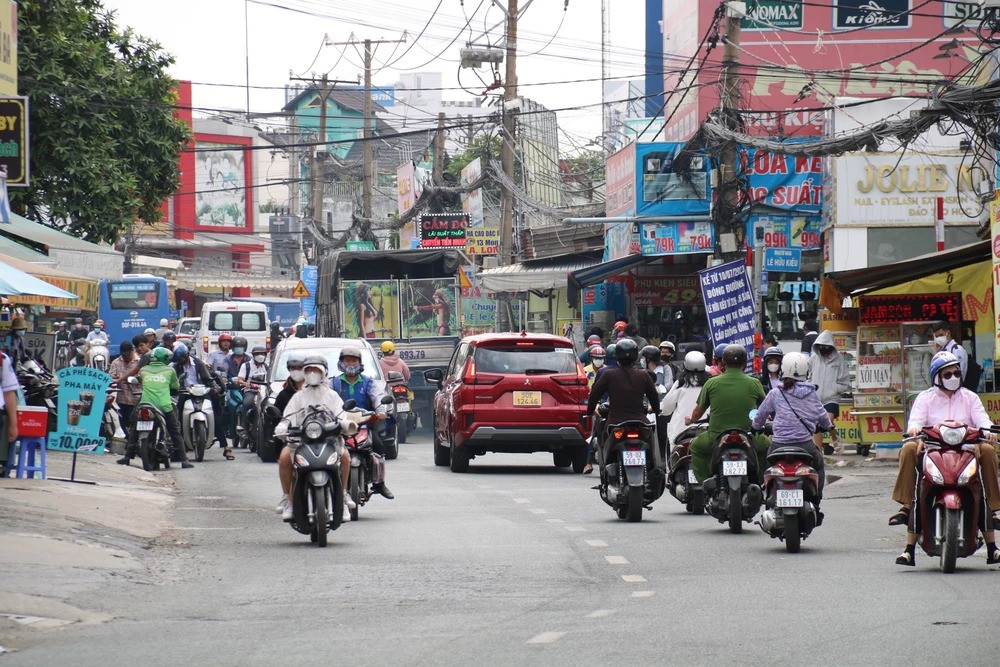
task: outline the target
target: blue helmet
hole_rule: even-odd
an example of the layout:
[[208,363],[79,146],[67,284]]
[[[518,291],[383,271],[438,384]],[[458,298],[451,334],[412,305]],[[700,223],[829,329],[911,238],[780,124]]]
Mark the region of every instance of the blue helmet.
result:
[[727,343],[719,343],[714,347],[713,357],[716,359],[722,359],[725,351],[727,347]]
[[186,359],[188,355],[188,348],[184,343],[179,343],[174,347],[173,354],[173,362],[177,363],[182,361]]
[[930,380],[932,385],[938,385],[936,381],[940,371],[947,367],[955,365],[960,365],[960,361],[953,353],[942,351],[935,354],[932,358],[930,365]]

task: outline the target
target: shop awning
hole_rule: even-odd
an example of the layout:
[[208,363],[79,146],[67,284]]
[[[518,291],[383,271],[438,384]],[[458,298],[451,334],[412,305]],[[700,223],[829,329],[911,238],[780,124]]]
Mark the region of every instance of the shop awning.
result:
[[586,287],[603,281],[609,277],[613,277],[640,265],[659,259],[661,257],[653,256],[632,255],[625,257],[608,261],[575,271],[569,276],[568,291],[568,301],[570,306],[576,306],[578,299],[579,291]]
[[230,289],[235,288],[244,288],[263,290],[294,290],[299,280],[279,277],[246,276],[234,274],[228,276],[187,274],[182,273],[177,276],[177,287],[183,289],[212,288]]
[[0,261],[0,294],[9,297],[17,297],[14,301],[19,302],[21,296],[37,296],[54,298],[77,299],[76,295],[51,284],[16,268],[10,264]]
[[0,261],[73,295],[65,298],[36,295],[23,295],[14,297],[13,301],[20,305],[34,305],[68,309],[94,311],[98,309],[99,285],[97,281],[87,280],[56,268],[50,264],[43,264],[21,260],[16,257],[7,256],[5,252],[0,252]]
[[583,270],[593,265],[594,259],[578,259],[571,260],[524,262],[481,271],[478,275],[484,289],[493,292],[524,292],[534,290],[567,289],[570,274],[575,271]]
[[982,241],[949,250],[927,254],[912,259],[876,267],[869,267],[826,274],[822,284],[819,304],[839,314],[844,298],[860,295],[871,291],[889,287],[990,259],[990,241]]

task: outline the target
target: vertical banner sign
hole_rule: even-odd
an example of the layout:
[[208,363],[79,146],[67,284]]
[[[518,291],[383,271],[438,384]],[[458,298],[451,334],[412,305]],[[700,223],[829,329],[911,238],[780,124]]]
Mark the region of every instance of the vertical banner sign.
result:
[[11,98],[0,98],[0,166],[6,169],[8,187],[30,187],[29,114],[29,101],[27,97],[13,97]]
[[[468,215],[471,227],[482,227],[484,223],[484,210],[482,192],[482,188],[476,188],[462,194],[462,204],[463,212]],[[481,159],[477,157],[461,170],[461,185],[466,186],[473,184],[480,179],[482,174]]]
[[1000,221],[998,221],[998,213],[1000,213],[1000,199],[995,199],[990,205],[992,274],[993,296],[994,330],[994,356],[996,360],[1000,360]]
[[699,278],[709,326],[714,346],[722,343],[743,345],[748,350],[748,358],[752,355],[753,339],[755,328],[755,302],[744,260],[737,260],[699,271]]
[[108,388],[111,383],[111,375],[98,369],[86,367],[72,367],[62,369],[57,372],[59,385],[58,402],[58,427],[49,436],[47,449],[98,454],[104,453],[106,443],[104,438],[100,436],[100,430]]
[[302,267],[301,276],[301,281],[307,289],[309,296],[300,299],[300,310],[309,322],[315,322],[316,310],[316,294],[318,287],[318,266],[307,265]]

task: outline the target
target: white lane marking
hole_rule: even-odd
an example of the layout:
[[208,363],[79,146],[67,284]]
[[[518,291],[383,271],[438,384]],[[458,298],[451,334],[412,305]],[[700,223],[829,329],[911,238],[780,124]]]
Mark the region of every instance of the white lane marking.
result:
[[246,528],[240,527],[190,527],[178,526],[173,528],[173,530],[194,531],[227,531],[246,530]]
[[621,556],[605,556],[605,558],[609,564],[620,565],[628,564],[629,562],[625,557]]
[[570,532],[586,532],[587,529],[581,526],[565,526],[566,530]]
[[547,514],[547,510],[534,508],[533,509],[529,509],[529,513],[530,512],[534,514],[539,515]]
[[177,507],[176,510],[191,511],[265,511],[269,511],[265,508],[253,507],[220,508],[215,507]]
[[490,489],[493,487],[490,485],[484,484],[480,484],[479,486],[478,484],[478,488],[483,489]]
[[191,498],[194,500],[221,500],[226,498],[223,496],[195,496]]
[[638,583],[647,581],[643,576],[639,575],[622,575],[622,579],[626,582],[631,583]]
[[518,504],[527,504],[531,502],[530,499],[522,498],[514,498],[513,501]]
[[597,547],[601,548],[609,546],[605,541],[601,540],[584,540],[588,545],[592,547]]
[[655,595],[655,591],[635,591],[631,593],[630,597],[635,598],[646,598],[651,597]]
[[604,609],[600,609],[592,612],[585,617],[588,618],[603,618],[612,615],[614,612],[614,610]]
[[566,632],[544,632],[528,640],[527,644],[548,644],[556,642],[566,634]]
[[555,518],[546,519],[547,522],[555,524],[560,524],[565,522],[561,519]]

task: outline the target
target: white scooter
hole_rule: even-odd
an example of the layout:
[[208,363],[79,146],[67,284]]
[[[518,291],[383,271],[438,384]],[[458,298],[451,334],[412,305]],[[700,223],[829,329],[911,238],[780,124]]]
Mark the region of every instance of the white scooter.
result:
[[107,338],[97,338],[87,344],[87,349],[86,353],[88,366],[107,372],[109,367],[109,360],[110,356],[108,346]]
[[181,427],[186,441],[194,453],[196,462],[203,462],[205,450],[211,446],[215,429],[215,418],[209,388],[198,383],[187,390],[189,397],[185,402],[181,418]]

